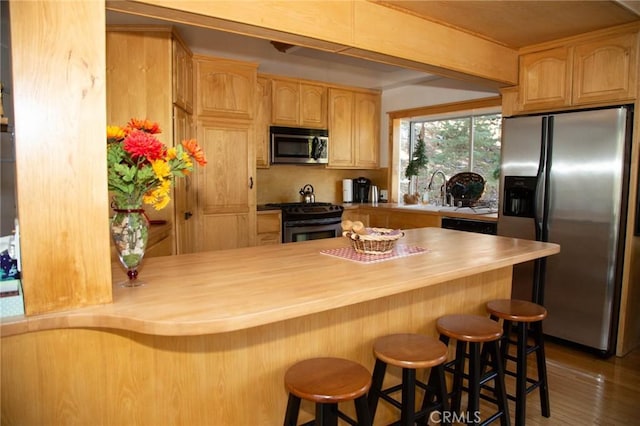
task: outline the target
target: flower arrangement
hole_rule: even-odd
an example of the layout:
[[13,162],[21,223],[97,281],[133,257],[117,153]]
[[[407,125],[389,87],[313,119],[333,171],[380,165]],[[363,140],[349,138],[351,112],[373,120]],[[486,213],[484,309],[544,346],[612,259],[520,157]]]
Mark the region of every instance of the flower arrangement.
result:
[[115,206],[122,208],[140,208],[143,202],[161,211],[170,202],[170,193],[173,177],[182,177],[190,174],[194,168],[194,163],[204,166],[207,162],[201,148],[195,140],[186,140],[176,147],[167,148],[155,135],[161,133],[158,123],[132,118],[125,127],[107,126],[107,145],[108,189],[113,192]]

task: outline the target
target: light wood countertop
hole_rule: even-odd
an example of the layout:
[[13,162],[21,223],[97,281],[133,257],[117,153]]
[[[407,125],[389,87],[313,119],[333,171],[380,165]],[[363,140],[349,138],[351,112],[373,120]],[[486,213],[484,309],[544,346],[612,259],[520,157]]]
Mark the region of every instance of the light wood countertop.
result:
[[[279,245],[255,247],[146,259],[140,271],[140,278],[147,284],[137,288],[114,287],[112,304],[87,307],[70,311],[33,316],[3,318],[1,325],[2,336],[6,336],[47,329],[84,327],[123,329],[151,335],[181,336],[213,334],[245,329],[342,307],[417,289],[558,253],[559,245],[435,228],[407,230],[400,244],[421,246],[429,250],[425,253],[378,263],[363,264],[319,253],[324,249],[349,246],[345,238],[327,239]],[[114,268],[113,277],[116,282],[124,278],[122,270]]]
[[[497,222],[498,216],[497,212],[481,214],[475,213],[469,208],[445,208],[421,204],[411,205],[395,203],[379,203],[375,205],[368,203],[346,203],[341,205],[347,210],[361,208],[359,207],[393,211],[397,211],[405,213],[410,212],[418,214],[432,215],[439,216],[475,220],[487,222]],[[482,211],[487,209],[482,209]]]

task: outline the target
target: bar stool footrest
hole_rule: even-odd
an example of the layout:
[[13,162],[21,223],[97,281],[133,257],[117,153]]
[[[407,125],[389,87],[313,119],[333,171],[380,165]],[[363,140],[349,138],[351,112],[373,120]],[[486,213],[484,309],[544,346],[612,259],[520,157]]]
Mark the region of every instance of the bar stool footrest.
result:
[[[358,426],[358,423],[348,416],[342,412],[343,411],[338,410],[337,414],[339,418],[343,420],[352,426]],[[302,424],[299,426],[317,426],[316,423],[315,419],[314,419],[310,421]]]
[[[540,345],[528,345],[526,349],[525,350],[525,355],[528,356],[533,353],[540,349]],[[513,355],[509,354],[504,355],[504,360],[509,360],[515,362],[517,362],[517,357]],[[509,339],[508,343],[515,346],[517,345],[517,342]]]
[[343,411],[338,410],[338,417],[346,422],[352,426],[358,426],[358,422],[354,420],[342,412]]
[[[487,382],[492,380],[496,378],[497,374],[494,370],[486,372],[482,375],[480,379],[479,385],[482,386]],[[443,365],[444,370],[449,373],[456,374],[456,369],[450,366],[456,361],[451,361]],[[469,375],[466,373],[462,373],[461,376],[464,379],[469,380]]]
[[498,412],[496,413],[495,413],[479,424],[482,426],[488,425],[490,424],[505,414],[502,412]]
[[[542,385],[542,381],[541,380],[537,380],[530,377],[526,378],[527,383],[531,384],[526,390],[527,394],[538,388]],[[517,377],[517,376],[516,372],[506,370],[505,369],[504,374],[513,377]]]
[[[385,389],[379,391],[378,396],[382,399],[399,409],[403,408],[401,402],[391,396],[390,394],[401,391],[402,389],[402,384],[398,384]],[[415,382],[415,386],[420,388],[427,392],[435,392],[437,391],[427,384],[423,382],[416,380]],[[422,409],[414,415],[418,418],[425,415],[430,410],[426,409]],[[432,410],[435,407],[439,406],[440,404],[436,402],[430,404],[430,409]]]

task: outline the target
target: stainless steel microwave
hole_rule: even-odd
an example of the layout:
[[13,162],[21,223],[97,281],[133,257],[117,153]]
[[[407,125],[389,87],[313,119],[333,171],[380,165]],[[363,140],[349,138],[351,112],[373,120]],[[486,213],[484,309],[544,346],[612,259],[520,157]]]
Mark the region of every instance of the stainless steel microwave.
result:
[[328,163],[328,152],[329,146],[328,130],[324,129],[315,129],[283,127],[272,126],[270,129],[271,151],[271,164],[324,164]]

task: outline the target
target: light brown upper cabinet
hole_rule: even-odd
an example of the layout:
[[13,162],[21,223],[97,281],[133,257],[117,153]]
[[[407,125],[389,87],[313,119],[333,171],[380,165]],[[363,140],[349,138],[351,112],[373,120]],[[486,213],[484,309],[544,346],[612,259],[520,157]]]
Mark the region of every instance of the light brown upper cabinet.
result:
[[327,128],[327,90],[326,86],[303,82],[298,80],[280,79],[272,79],[272,124],[283,126],[318,128]]
[[602,101],[621,101],[634,99],[636,91],[637,65],[637,51],[638,37],[637,33],[630,33],[599,40],[582,43],[575,46],[573,63],[574,71],[573,94],[573,104],[579,105]]
[[271,119],[271,81],[267,78],[258,76],[257,80],[256,91],[256,109],[254,121],[255,133],[256,161],[256,167],[261,168],[268,168],[270,163],[269,156],[270,135],[269,130]]
[[181,40],[174,38],[172,46],[173,50],[173,94],[174,104],[185,111],[190,114],[193,112],[193,62],[191,53]]
[[355,92],[355,99],[354,124],[354,147],[356,155],[355,160],[357,168],[369,168],[373,169],[379,167],[379,131],[380,109],[380,96],[376,94],[370,94]]
[[246,119],[252,119],[255,107],[254,98],[256,83],[256,64],[225,59],[194,55],[198,91],[197,102],[197,117],[207,116]]
[[562,47],[523,55],[520,58],[520,75],[519,79],[520,93],[523,109],[559,108],[570,105],[571,83],[571,58],[568,47]]
[[379,131],[380,95],[376,93],[367,93],[335,88],[329,88],[329,168],[349,168],[370,169],[379,168]]
[[515,112],[543,111],[571,107],[631,101],[636,98],[638,34],[636,30],[626,30],[574,40],[561,46],[523,54],[520,58],[520,71],[518,95],[519,99]]

